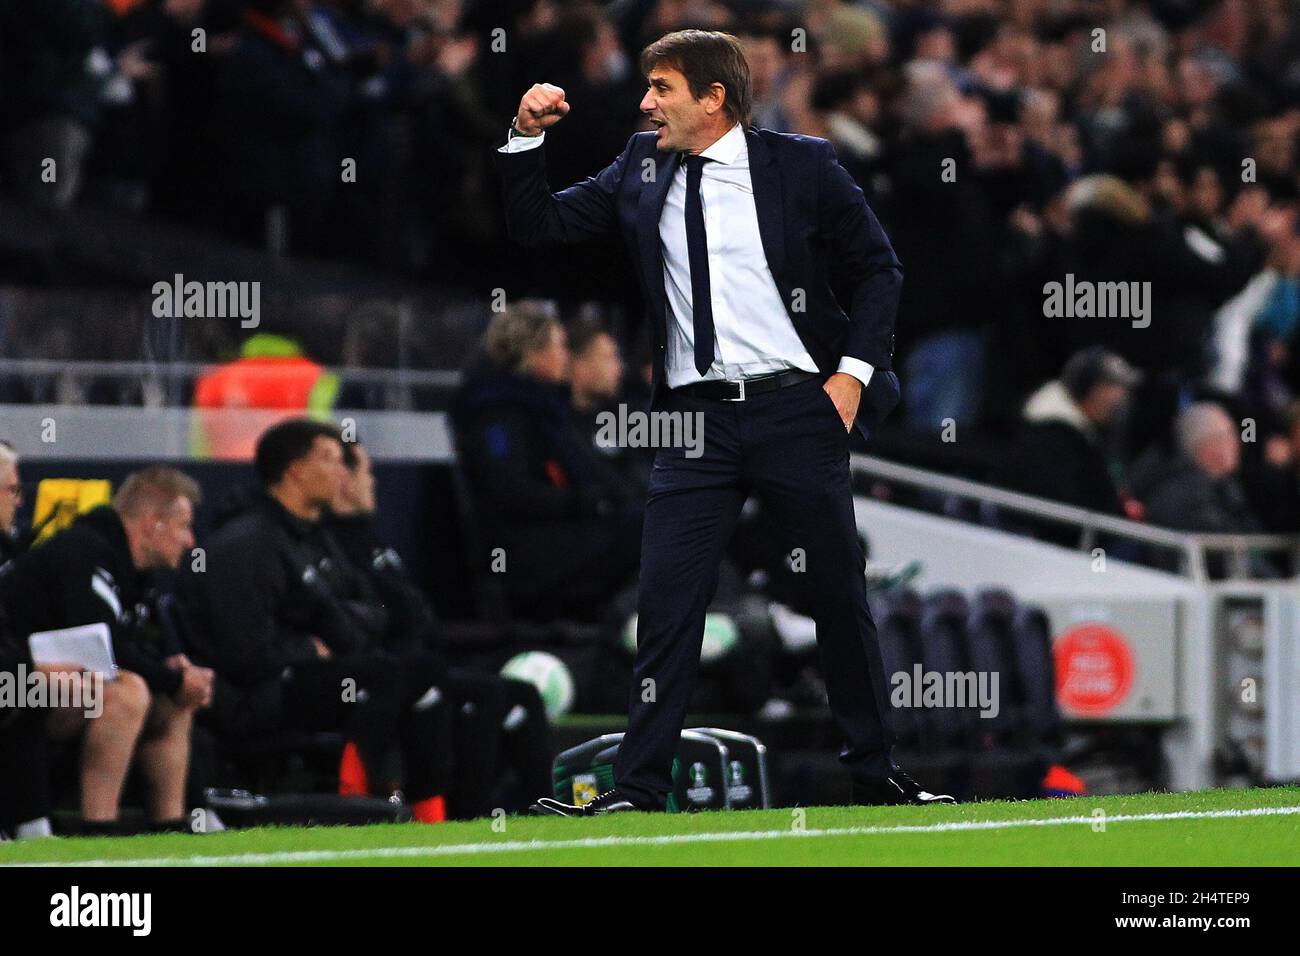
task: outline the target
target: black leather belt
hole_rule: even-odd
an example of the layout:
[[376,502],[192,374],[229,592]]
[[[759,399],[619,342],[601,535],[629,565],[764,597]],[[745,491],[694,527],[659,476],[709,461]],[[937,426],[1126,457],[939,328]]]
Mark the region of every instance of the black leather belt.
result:
[[681,386],[671,391],[697,398],[725,401],[743,401],[750,397],[798,384],[814,378],[820,378],[820,374],[799,370],[792,370],[764,376],[733,381],[723,380],[714,380]]

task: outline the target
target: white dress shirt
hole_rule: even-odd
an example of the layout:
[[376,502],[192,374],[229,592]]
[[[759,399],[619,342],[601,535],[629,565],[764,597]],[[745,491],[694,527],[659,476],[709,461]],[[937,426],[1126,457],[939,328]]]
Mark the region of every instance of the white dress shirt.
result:
[[[702,167],[701,192],[709,261],[710,292],[714,326],[714,362],[702,377],[695,367],[692,295],[685,221],[686,163],[677,164],[667,192],[659,224],[664,264],[664,284],[673,320],[669,323],[665,360],[666,384],[671,388],[707,380],[752,378],[792,369],[817,372],[817,366],[797,334],[768,265],[762,245],[749,167],[748,148],[742,126],[737,124],[700,154],[711,161]],[[867,385],[874,370],[870,363],[844,356],[837,367]],[[513,136],[500,151],[513,152],[540,146],[545,133],[534,137]]]

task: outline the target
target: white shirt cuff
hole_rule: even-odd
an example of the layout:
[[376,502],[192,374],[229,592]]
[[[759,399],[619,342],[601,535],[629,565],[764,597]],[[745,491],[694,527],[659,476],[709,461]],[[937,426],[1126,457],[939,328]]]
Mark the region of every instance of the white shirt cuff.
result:
[[544,131],[534,137],[530,137],[517,134],[511,137],[505,145],[499,148],[498,152],[509,153],[520,152],[539,147],[544,139],[545,135]]
[[858,359],[846,356],[841,358],[838,368],[838,372],[847,373],[860,381],[865,389],[868,384],[874,372],[874,367],[868,363]]

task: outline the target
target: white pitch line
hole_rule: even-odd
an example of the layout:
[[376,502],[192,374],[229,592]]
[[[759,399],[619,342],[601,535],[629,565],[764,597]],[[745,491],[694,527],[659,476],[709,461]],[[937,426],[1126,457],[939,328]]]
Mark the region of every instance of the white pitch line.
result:
[[1108,825],[1115,823],[1241,818],[1300,814],[1300,806],[1114,815],[980,821],[963,821],[917,825],[877,826],[829,828],[802,831],[790,830],[743,831],[632,837],[611,836],[561,840],[502,841],[486,843],[447,844],[432,846],[385,847],[365,849],[290,851],[204,856],[79,860],[0,864],[0,867],[132,867],[296,864],[371,859],[403,859],[568,849],[653,846],[908,833],[934,833],[1093,824],[1100,818]]

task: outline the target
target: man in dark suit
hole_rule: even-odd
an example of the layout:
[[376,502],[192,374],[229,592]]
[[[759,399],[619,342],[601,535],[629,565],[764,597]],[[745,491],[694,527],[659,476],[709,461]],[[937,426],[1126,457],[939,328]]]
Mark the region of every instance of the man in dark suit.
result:
[[535,809],[569,816],[665,807],[680,732],[695,684],[705,613],[716,587],[719,562],[748,493],[756,489],[784,529],[793,563],[808,575],[831,712],[846,741],[840,756],[854,778],[854,801],[866,803],[953,802],[928,793],[894,765],[886,678],[865,591],[863,548],[857,536],[848,463],[849,431],[855,422],[865,437],[897,401],[898,383],[891,369],[894,318],[901,281],[900,263],[864,198],[825,140],[751,128],[749,68],[737,39],[727,34],[688,30],[667,35],[644,49],[640,64],[649,88],[639,107],[656,129],[633,135],[621,156],[597,175],[552,196],[546,180],[543,133],[570,111],[562,88],[537,83],[523,96],[507,142],[497,153],[511,238],[530,246],[589,241],[621,234],[634,259],[646,304],[654,358],[651,410],[692,417],[703,424],[703,448],[661,447],[657,453],[645,510],[638,615],[638,641],[628,727],[613,768],[617,787],[580,808],[542,797]]

